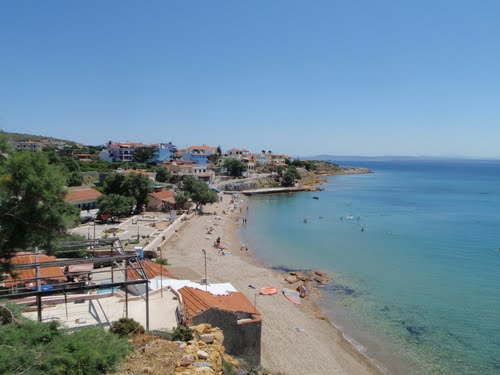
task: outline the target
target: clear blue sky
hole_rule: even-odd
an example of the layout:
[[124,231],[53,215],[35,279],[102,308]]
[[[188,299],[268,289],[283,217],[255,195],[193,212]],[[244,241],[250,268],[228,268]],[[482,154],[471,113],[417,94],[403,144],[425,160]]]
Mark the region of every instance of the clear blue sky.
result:
[[299,155],[326,153],[341,155],[412,155],[500,157],[500,1],[426,0],[307,1],[279,0],[175,1],[77,0],[1,0],[0,5],[0,126],[3,130],[55,136],[91,144],[103,144],[109,140],[155,142],[173,142],[179,146],[198,144],[245,147],[257,152],[262,149]]

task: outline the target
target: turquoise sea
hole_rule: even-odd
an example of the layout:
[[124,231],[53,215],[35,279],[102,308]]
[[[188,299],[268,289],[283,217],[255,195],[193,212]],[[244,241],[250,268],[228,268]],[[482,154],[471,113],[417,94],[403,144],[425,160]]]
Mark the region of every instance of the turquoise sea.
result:
[[500,374],[500,161],[394,161],[340,161],[341,165],[365,166],[373,170],[373,174],[329,177],[324,192],[252,197],[250,201],[247,225],[242,234],[243,239],[266,264],[277,268],[329,270],[335,282],[324,288],[324,309],[331,319],[370,356],[380,361],[394,374]]

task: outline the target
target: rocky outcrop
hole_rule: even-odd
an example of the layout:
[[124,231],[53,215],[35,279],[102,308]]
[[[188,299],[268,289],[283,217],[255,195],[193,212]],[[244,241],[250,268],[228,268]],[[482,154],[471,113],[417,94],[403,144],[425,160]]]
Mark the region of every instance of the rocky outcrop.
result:
[[300,282],[304,284],[314,283],[322,285],[329,283],[331,280],[330,276],[326,273],[321,271],[292,271],[283,279],[290,284],[294,284]]
[[177,360],[177,365],[175,369],[175,375],[213,374],[223,375],[223,363],[228,362],[236,368],[240,365],[238,360],[226,354],[223,344],[224,338],[222,330],[209,324],[205,323],[192,327],[194,338],[187,343],[181,343],[180,346],[182,353],[181,358]]
[[275,178],[269,177],[261,177],[263,178],[244,179],[237,181],[231,181],[220,185],[220,189],[227,191],[240,191],[260,189],[262,188],[277,187],[281,185]]
[[341,172],[338,174],[369,174],[374,172],[370,170],[371,169],[360,167],[352,167],[344,166],[342,167],[341,168]]

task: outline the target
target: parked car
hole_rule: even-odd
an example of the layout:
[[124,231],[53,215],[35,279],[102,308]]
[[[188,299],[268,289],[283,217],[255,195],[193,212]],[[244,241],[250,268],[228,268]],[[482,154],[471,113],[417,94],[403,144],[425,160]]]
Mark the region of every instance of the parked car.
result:
[[82,217],[81,220],[81,224],[83,224],[93,221],[93,220],[92,216],[84,216],[86,217]]

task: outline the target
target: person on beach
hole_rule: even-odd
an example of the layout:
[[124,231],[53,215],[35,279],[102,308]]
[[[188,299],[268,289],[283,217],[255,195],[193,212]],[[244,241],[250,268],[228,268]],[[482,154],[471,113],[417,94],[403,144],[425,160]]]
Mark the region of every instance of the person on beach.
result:
[[299,296],[304,299],[307,294],[307,289],[305,285],[303,284],[301,285],[299,285],[296,290],[299,292]]

